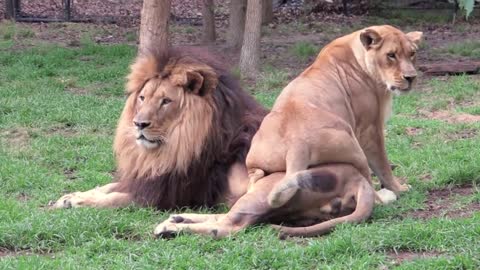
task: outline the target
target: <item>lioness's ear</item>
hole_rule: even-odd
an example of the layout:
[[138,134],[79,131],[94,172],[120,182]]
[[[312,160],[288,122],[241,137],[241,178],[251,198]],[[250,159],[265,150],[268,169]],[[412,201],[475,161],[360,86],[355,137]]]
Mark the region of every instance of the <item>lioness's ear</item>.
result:
[[195,94],[202,96],[212,91],[216,88],[218,81],[216,75],[211,73],[207,71],[187,71],[186,74],[187,81],[185,87],[188,90]]
[[374,30],[372,29],[367,29],[360,34],[360,39],[364,47],[368,50],[371,48],[377,47],[379,46],[382,40],[381,36]]
[[410,32],[406,34],[407,38],[418,46],[422,40],[423,32],[417,31],[413,31],[415,32]]

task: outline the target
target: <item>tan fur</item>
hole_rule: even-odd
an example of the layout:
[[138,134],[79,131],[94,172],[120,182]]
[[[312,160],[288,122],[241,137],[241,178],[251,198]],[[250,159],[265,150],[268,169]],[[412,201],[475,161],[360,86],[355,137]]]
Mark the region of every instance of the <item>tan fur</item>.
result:
[[[337,224],[345,222],[361,222],[369,217],[373,209],[375,193],[370,182],[369,165],[385,187],[397,193],[409,189],[393,178],[390,165],[386,155],[383,131],[385,122],[391,114],[392,93],[402,93],[410,90],[416,76],[414,52],[421,37],[421,32],[403,33],[392,26],[372,26],[335,40],[323,48],[313,64],[287,85],[277,99],[271,111],[265,118],[254,137],[246,162],[250,180],[249,192],[238,201],[226,215],[198,215],[192,220],[185,221],[189,216],[175,216],[157,226],[154,234],[164,236],[183,231],[220,236],[224,236],[258,222],[292,222],[303,227],[294,228],[275,226],[287,235],[302,236],[320,235],[333,229]],[[303,225],[319,219],[325,221],[309,226]]]
[[[132,202],[164,209],[186,206],[209,206],[223,202],[234,203],[246,190],[245,179],[246,170],[243,164],[252,137],[264,115],[264,110],[251,97],[244,93],[228,72],[204,51],[193,48],[185,51],[173,49],[168,56],[140,56],[131,67],[126,86],[127,100],[119,121],[114,142],[114,150],[117,160],[118,184],[115,189],[107,192],[89,191],[69,194],[59,199],[55,205],[56,208],[83,206],[106,207],[124,206]],[[118,204],[114,205],[117,197]]]
[[[273,173],[256,182],[253,189],[238,200],[226,214],[174,214],[155,228],[154,234],[159,237],[170,237],[182,232],[198,233],[218,238],[227,236],[251,225],[261,222],[268,222],[281,225],[273,225],[273,228],[278,229],[282,236],[315,236],[324,234],[329,232],[338,224],[346,222],[357,223],[366,220],[370,215],[374,206],[374,190],[365,178],[363,178],[353,166],[345,164],[336,164],[334,165],[324,165],[307,170],[312,178],[299,183],[301,187],[296,195],[281,208],[272,208],[267,202],[266,197],[273,187],[279,183],[285,175],[284,173]],[[321,188],[323,181],[329,181],[332,186],[328,191]],[[300,225],[303,227],[287,227],[285,223]]]
[[[392,92],[402,92],[410,90],[416,72],[413,66],[414,54],[417,46],[408,36],[422,36],[416,32],[407,36],[397,29],[390,26],[374,26],[356,32],[333,41],[321,51],[315,62],[286,87],[277,99],[270,114],[266,117],[254,138],[246,161],[251,183],[258,181],[259,170],[267,174],[279,171],[286,171],[285,179],[269,194],[269,201],[272,206],[279,207],[286,203],[295,193],[295,189],[286,189],[285,186],[294,181],[298,174],[312,166],[339,162],[351,164],[357,168],[365,178],[369,179],[368,163],[384,186],[397,193],[409,189],[393,178],[390,166],[386,156],[383,133],[384,123],[391,113]],[[405,75],[412,78],[410,82],[403,78]]]

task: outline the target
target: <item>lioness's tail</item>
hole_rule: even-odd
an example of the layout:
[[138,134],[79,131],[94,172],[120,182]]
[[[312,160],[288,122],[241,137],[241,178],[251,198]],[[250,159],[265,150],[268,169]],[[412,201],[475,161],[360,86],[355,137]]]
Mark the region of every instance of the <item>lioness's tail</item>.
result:
[[276,225],[271,225],[280,231],[281,237],[288,236],[300,236],[307,237],[321,235],[330,232],[336,225],[347,222],[354,223],[358,223],[363,221],[370,217],[375,203],[375,192],[369,183],[365,179],[360,185],[356,197],[357,204],[353,213],[349,215],[329,220],[315,225],[304,227],[287,227]]

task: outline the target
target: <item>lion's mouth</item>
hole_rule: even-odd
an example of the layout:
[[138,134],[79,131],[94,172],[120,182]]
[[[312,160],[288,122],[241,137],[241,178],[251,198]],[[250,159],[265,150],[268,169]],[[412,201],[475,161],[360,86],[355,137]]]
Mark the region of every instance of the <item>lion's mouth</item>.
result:
[[143,134],[139,134],[136,139],[137,144],[141,145],[147,148],[154,148],[159,146],[164,142],[160,139],[153,139],[153,140],[148,138]]

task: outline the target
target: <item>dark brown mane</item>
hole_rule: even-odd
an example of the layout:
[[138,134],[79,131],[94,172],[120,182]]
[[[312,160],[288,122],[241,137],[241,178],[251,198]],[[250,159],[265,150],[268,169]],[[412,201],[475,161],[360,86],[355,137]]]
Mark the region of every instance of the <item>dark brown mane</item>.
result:
[[[200,157],[191,161],[186,172],[173,170],[159,174],[144,176],[139,175],[137,171],[119,168],[117,179],[120,184],[117,191],[130,193],[134,196],[136,203],[146,206],[152,206],[162,209],[168,209],[182,207],[214,206],[218,201],[227,188],[227,177],[229,166],[238,161],[244,164],[246,155],[249,149],[251,140],[266,112],[252,97],[242,90],[238,82],[230,73],[219,58],[213,57],[209,52],[200,48],[184,47],[169,50],[167,54],[155,55],[155,67],[141,71],[145,73],[157,74],[161,76],[168,76],[168,66],[178,59],[191,59],[192,65],[199,64],[206,65],[214,70],[218,81],[216,89],[207,97],[210,101],[207,106],[213,106],[213,120],[209,129],[209,134],[203,144]],[[138,85],[143,82],[130,74],[129,82],[136,79]],[[132,143],[122,138],[115,140],[122,141],[124,145]],[[127,91],[137,91],[131,89],[127,86]],[[116,153],[123,150],[116,148]],[[117,137],[121,136],[117,129]],[[137,167],[142,165],[136,163]],[[172,156],[166,158],[176,158]]]

